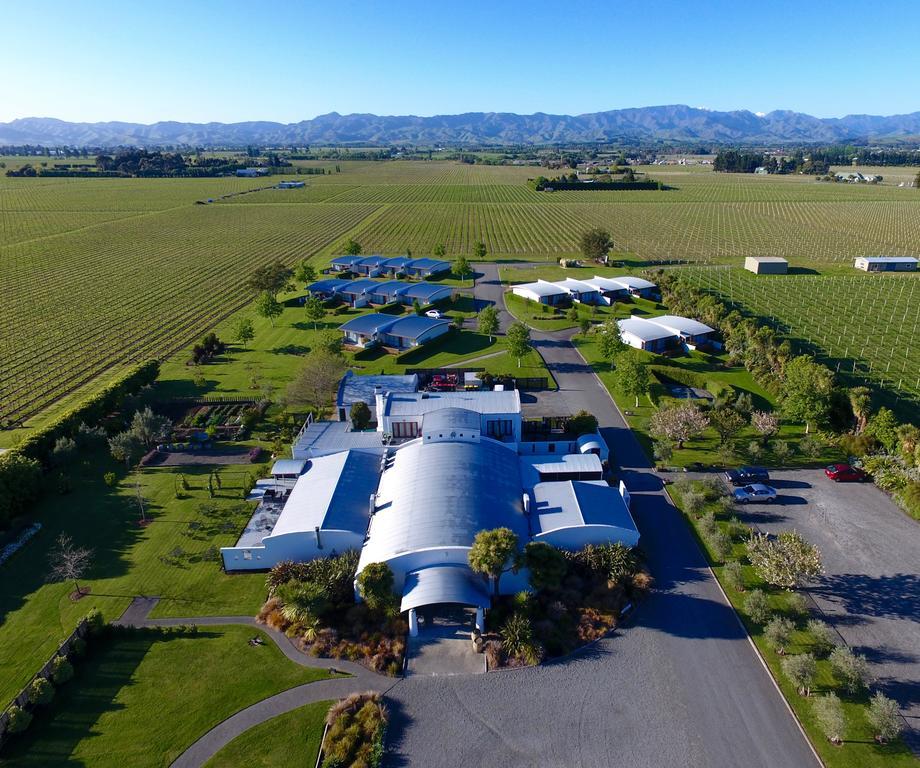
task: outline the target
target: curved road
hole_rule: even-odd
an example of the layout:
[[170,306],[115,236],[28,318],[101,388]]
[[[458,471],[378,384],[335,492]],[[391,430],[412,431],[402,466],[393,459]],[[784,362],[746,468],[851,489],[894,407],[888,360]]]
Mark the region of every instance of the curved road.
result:
[[[804,768],[820,764],[714,578],[690,530],[668,498],[634,436],[599,380],[568,340],[570,333],[532,332],[533,341],[559,385],[561,399],[575,411],[584,408],[596,416],[633,499],[633,512],[642,535],[642,544],[657,586],[633,617],[633,625],[569,661],[530,669],[435,679],[409,678],[388,692],[393,714],[391,746],[394,764],[414,766],[497,765],[507,768],[542,766],[645,766]],[[505,310],[496,265],[475,265],[483,275],[476,282],[475,297],[499,306],[503,330],[512,319]]]

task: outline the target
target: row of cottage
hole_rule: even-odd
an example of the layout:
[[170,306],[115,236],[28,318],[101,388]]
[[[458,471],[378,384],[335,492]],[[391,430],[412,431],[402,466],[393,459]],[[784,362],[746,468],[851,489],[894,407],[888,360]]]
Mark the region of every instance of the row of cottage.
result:
[[657,285],[647,280],[630,276],[619,276],[615,278],[596,276],[582,281],[572,278],[556,281],[548,281],[540,279],[535,282],[520,284],[512,287],[512,293],[526,299],[551,306],[565,305],[574,302],[599,305],[609,305],[632,296],[643,298],[654,298],[658,293]]
[[367,256],[343,255],[332,258],[330,262],[330,271],[335,272],[348,272],[369,277],[387,276],[394,277],[401,276],[427,278],[435,275],[451,272],[451,263],[443,260],[428,258],[413,258],[408,256],[392,257],[377,255]]
[[308,294],[325,300],[338,299],[352,307],[359,308],[372,304],[383,305],[393,303],[411,305],[416,302],[423,306],[451,298],[453,287],[436,283],[389,280],[380,281],[366,278],[352,280],[339,278],[330,278],[315,282],[307,287]]

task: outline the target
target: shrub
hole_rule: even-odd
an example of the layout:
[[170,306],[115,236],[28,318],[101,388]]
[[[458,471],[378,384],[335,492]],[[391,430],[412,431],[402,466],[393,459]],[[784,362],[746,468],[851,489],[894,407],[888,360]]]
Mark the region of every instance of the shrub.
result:
[[74,670],[72,665],[65,656],[57,656],[52,663],[51,672],[51,677],[54,683],[59,686],[68,682],[73,678]]
[[732,542],[731,538],[727,533],[720,529],[716,528],[707,538],[707,542],[714,558],[722,563],[731,555],[732,549]]
[[829,625],[823,621],[818,619],[812,619],[807,622],[806,628],[812,639],[812,647],[816,655],[820,658],[827,657],[836,646],[836,637],[833,631]]
[[103,475],[103,479],[105,483],[108,487],[115,487],[117,484],[117,475],[113,472],[109,471]]
[[798,592],[794,592],[788,596],[786,603],[789,612],[795,616],[804,616],[808,614],[807,600],[804,595]]
[[772,443],[772,448],[774,455],[780,464],[784,464],[793,453],[791,448],[788,442],[781,440],[777,440]]
[[809,696],[816,672],[816,662],[814,656],[808,653],[784,657],[781,663],[782,671],[796,687],[801,696]]
[[813,708],[816,720],[822,732],[829,741],[836,744],[841,743],[846,723],[842,706],[839,697],[831,692],[817,698],[813,704]]
[[780,655],[784,655],[794,628],[794,626],[790,620],[784,617],[777,616],[771,619],[764,628],[764,636],[769,645]]
[[517,611],[505,622],[500,631],[502,647],[506,655],[520,660],[526,664],[534,664],[539,663],[542,653],[534,640],[533,628],[529,619],[524,612]]
[[7,731],[12,734],[20,733],[26,730],[32,721],[33,717],[30,712],[16,705],[12,705],[7,711],[8,715]]
[[771,615],[771,610],[766,596],[762,590],[758,589],[754,589],[749,592],[745,598],[744,603],[744,609],[752,621],[758,624],[765,624],[769,619]]
[[531,542],[526,545],[524,555],[524,562],[530,573],[530,581],[533,587],[538,590],[553,590],[558,588],[567,570],[567,564],[564,556],[558,549],[544,542]]
[[823,572],[820,553],[817,548],[795,531],[782,531],[774,539],[762,533],[753,533],[747,543],[748,556],[758,575],[771,585],[791,589]]
[[635,574],[639,566],[638,559],[634,550],[619,542],[610,544],[588,545],[581,550],[569,556],[574,561],[593,575],[603,579],[617,582]]
[[32,681],[27,690],[27,695],[29,703],[33,705],[44,705],[49,703],[53,700],[54,694],[54,687],[48,679],[43,677],[37,677]]
[[85,655],[87,647],[86,641],[80,637],[75,637],[71,642],[69,648],[70,653],[75,657],[79,658]]
[[682,496],[684,510],[689,514],[697,515],[702,512],[706,502],[705,496],[701,491],[695,490],[689,490]]
[[867,660],[864,655],[854,653],[848,646],[836,646],[829,656],[830,663],[836,678],[850,693],[855,693],[868,685],[870,674]]
[[739,592],[744,591],[743,569],[741,563],[736,560],[731,560],[726,563],[723,569],[723,577],[727,585],[731,588]]
[[370,609],[377,611],[387,609],[393,605],[395,598],[393,590],[394,584],[394,576],[387,563],[369,563],[358,575],[357,580],[362,597]]
[[99,609],[93,608],[85,617],[89,633],[94,636],[101,633],[105,625],[104,619],[101,612]]
[[598,422],[597,417],[583,410],[578,412],[575,416],[570,417],[567,422],[567,430],[578,436],[595,433],[598,428]]
[[815,435],[806,435],[799,441],[799,450],[805,455],[811,458],[815,458],[819,456],[825,447],[824,441],[819,437]]
[[867,711],[867,719],[872,727],[877,741],[885,743],[898,737],[902,729],[902,724],[898,710],[897,703],[880,692],[876,692],[871,698]]

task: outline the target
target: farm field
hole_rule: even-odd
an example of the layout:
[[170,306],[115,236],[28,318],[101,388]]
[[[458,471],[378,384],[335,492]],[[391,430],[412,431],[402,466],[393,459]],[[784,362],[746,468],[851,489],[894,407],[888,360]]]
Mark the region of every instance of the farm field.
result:
[[815,275],[759,276],[737,269],[686,267],[679,272],[697,285],[719,295],[744,311],[763,317],[788,337],[804,342],[851,386],[868,384],[885,390],[899,400],[904,411],[920,407],[920,348],[916,343],[920,322],[920,275]]
[[[702,167],[657,166],[643,169],[674,188],[668,191],[625,191],[536,193],[525,182],[546,168],[469,165],[444,161],[324,161],[307,163],[341,171],[303,177],[306,188],[261,191],[225,198],[221,196],[265,186],[267,179],[138,179],[0,178],[0,288],[5,298],[0,316],[5,331],[0,342],[5,377],[0,382],[0,421],[36,426],[113,375],[126,363],[151,357],[166,358],[249,301],[244,279],[257,265],[279,258],[290,264],[312,256],[320,266],[352,236],[369,252],[426,254],[443,242],[449,256],[470,252],[477,239],[485,243],[491,260],[549,262],[577,252],[580,233],[592,226],[606,227],[632,262],[736,263],[748,254],[787,256],[794,267],[827,271],[846,268],[857,254],[920,254],[920,191],[896,187],[894,168],[881,186],[820,183],[809,177],[755,177],[751,175],[717,175]],[[2,432],[0,446],[13,444],[12,433]],[[210,197],[214,205],[194,204]]]

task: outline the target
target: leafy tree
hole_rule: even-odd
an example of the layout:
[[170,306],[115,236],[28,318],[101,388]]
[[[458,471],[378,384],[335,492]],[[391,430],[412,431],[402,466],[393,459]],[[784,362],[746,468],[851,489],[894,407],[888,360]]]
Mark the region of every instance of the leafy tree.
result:
[[247,286],[254,291],[260,293],[269,293],[273,298],[288,286],[292,276],[292,270],[284,265],[279,259],[271,263],[260,267],[255,270],[247,281]]
[[445,258],[446,252],[446,248],[443,243],[439,243],[434,246],[432,253],[434,257],[441,259]]
[[780,655],[784,655],[794,628],[793,624],[788,618],[780,616],[776,616],[769,621],[764,628],[764,635],[769,645]]
[[613,245],[613,242],[609,232],[600,228],[592,228],[581,235],[579,242],[580,249],[585,258],[593,260],[606,262],[609,251]]
[[362,254],[362,246],[358,242],[353,239],[348,239],[344,247],[344,254],[349,255],[356,256]]
[[830,405],[831,394],[833,387],[833,373],[826,367],[816,362],[809,355],[802,355],[792,359],[785,367],[784,396],[781,408],[788,419],[805,422],[807,435],[812,423],[820,423],[826,418]]
[[299,374],[289,385],[287,391],[287,400],[289,404],[298,407],[312,407],[322,410],[328,407],[338,384],[347,367],[341,355],[333,354],[321,349],[316,349],[306,356],[304,366]]
[[579,326],[580,330],[582,336],[587,336],[592,324],[590,318],[581,318],[579,322]]
[[577,436],[596,433],[598,430],[598,418],[585,410],[582,410],[567,420],[567,430]]
[[695,404],[682,404],[659,409],[652,417],[650,423],[650,432],[653,437],[665,439],[675,443],[678,449],[683,448],[684,442],[703,432],[709,423],[709,418]]
[[461,281],[468,275],[472,273],[472,270],[468,261],[463,254],[457,256],[452,266],[453,273],[456,274]]
[[744,609],[753,622],[759,624],[765,624],[769,619],[771,612],[769,604],[765,595],[762,590],[754,589],[749,592],[746,597],[744,603]]
[[474,245],[473,250],[473,254],[476,259],[481,261],[486,258],[487,252],[486,245],[481,241],[477,241]]
[[143,443],[133,431],[128,430],[115,435],[108,440],[111,455],[117,461],[123,461],[128,469],[139,459],[143,452]]
[[378,562],[368,564],[357,576],[358,585],[362,598],[371,610],[385,610],[393,604],[394,598],[394,576],[392,571],[386,563]]
[[478,316],[478,329],[480,333],[488,336],[491,343],[499,328],[499,317],[497,309],[492,304],[482,309]]
[[855,693],[868,686],[870,679],[870,673],[867,659],[865,655],[854,653],[848,646],[836,646],[830,654],[829,659],[833,672],[840,683],[851,693]]
[[57,467],[61,467],[70,463],[76,455],[77,451],[77,442],[68,436],[61,436],[56,440],[51,453],[51,463]]
[[811,544],[795,531],[784,531],[772,539],[763,533],[752,533],[746,544],[748,558],[760,577],[769,584],[788,589],[793,589],[809,579],[815,578],[823,572],[820,553],[815,545]]
[[855,421],[856,434],[860,434],[866,427],[871,406],[871,390],[867,387],[862,386],[849,389],[847,393],[849,401]]
[[233,339],[245,348],[254,338],[254,326],[251,319],[245,317],[241,317],[236,321],[233,331]]
[[763,440],[766,441],[773,435],[777,433],[779,428],[779,419],[775,414],[765,411],[756,410],[751,413],[751,423],[755,430],[761,435]]
[[51,678],[56,685],[61,685],[69,681],[73,678],[74,672],[73,666],[67,658],[59,655],[53,660],[51,668]]
[[341,357],[342,351],[343,338],[339,333],[333,332],[328,332],[317,337],[315,349],[318,351],[322,351],[335,356]]
[[8,733],[13,734],[24,732],[32,722],[33,716],[28,710],[14,704],[10,706],[7,711],[8,719],[6,728]]
[[317,323],[325,317],[326,313],[326,309],[322,300],[316,296],[309,296],[304,303],[305,312],[308,319],[313,322],[314,330],[317,330]]
[[281,315],[283,311],[283,307],[271,292],[265,291],[259,297],[256,303],[256,311],[259,316],[269,320],[273,328],[275,319]]
[[294,274],[295,279],[300,283],[308,284],[314,282],[317,278],[317,273],[315,267],[306,260],[303,260],[298,266],[295,271]]
[[872,696],[867,711],[867,718],[874,731],[876,740],[882,744],[897,738],[901,732],[903,726],[899,715],[897,702],[887,697],[879,691]]
[[172,429],[172,423],[168,418],[154,413],[149,405],[143,409],[135,412],[131,423],[130,430],[147,449],[155,443],[167,439]]
[[516,565],[516,556],[518,548],[518,536],[508,528],[503,527],[495,529],[480,531],[475,537],[468,555],[469,565],[474,571],[485,574],[492,580],[494,595],[499,593],[499,580],[502,573]]
[[742,564],[736,560],[731,560],[726,562],[723,568],[723,577],[727,585],[736,591],[744,591],[744,582]]
[[807,631],[811,637],[812,643],[812,647],[816,655],[820,658],[827,657],[833,650],[836,646],[836,638],[834,633],[830,626],[825,622],[819,619],[810,619],[806,625]]
[[531,348],[531,340],[529,328],[520,322],[514,322],[508,329],[506,336],[509,351],[511,355],[517,359],[519,369],[521,366],[523,357],[527,355]]
[[817,698],[813,704],[815,718],[822,732],[828,740],[835,744],[841,744],[842,736],[846,726],[846,721],[841,701],[835,693],[831,692]]
[[82,597],[83,591],[78,582],[90,567],[92,562],[93,554],[91,549],[76,546],[70,536],[62,532],[56,540],[55,545],[49,553],[50,570],[48,576],[48,580],[53,582],[69,580],[73,581],[76,594]]
[[667,440],[656,440],[653,444],[653,454],[655,459],[661,462],[667,462],[673,457],[673,446],[671,442]]
[[27,692],[29,703],[33,705],[45,705],[51,702],[54,696],[54,688],[50,681],[44,677],[36,677],[29,686]]
[[368,404],[362,401],[358,401],[353,404],[350,410],[350,420],[355,430],[361,431],[368,428],[371,420],[371,413]]
[[711,411],[710,416],[710,424],[719,436],[722,443],[726,443],[739,433],[746,425],[747,423],[743,416],[732,408],[722,408]]
[[816,674],[816,662],[814,656],[808,653],[784,657],[781,663],[782,671],[796,687],[800,695],[808,697]]
[[628,348],[621,336],[619,328],[616,322],[612,320],[604,323],[598,335],[598,344],[599,352],[605,360],[611,362],[622,353],[627,352]]
[[623,395],[635,397],[635,407],[639,407],[639,398],[648,393],[650,384],[648,369],[633,355],[627,352],[617,357],[616,368],[615,386]]
[[891,410],[882,406],[875,415],[870,418],[864,432],[867,436],[874,437],[884,447],[887,453],[892,454],[897,452],[899,441],[898,433],[899,423]]
[[524,551],[524,563],[530,573],[530,583],[536,590],[553,590],[559,587],[567,571],[567,564],[564,556],[558,549],[545,542],[534,541],[527,544]]
[[573,303],[569,310],[567,314],[567,318],[570,322],[577,323],[579,319],[579,314],[577,305]]

